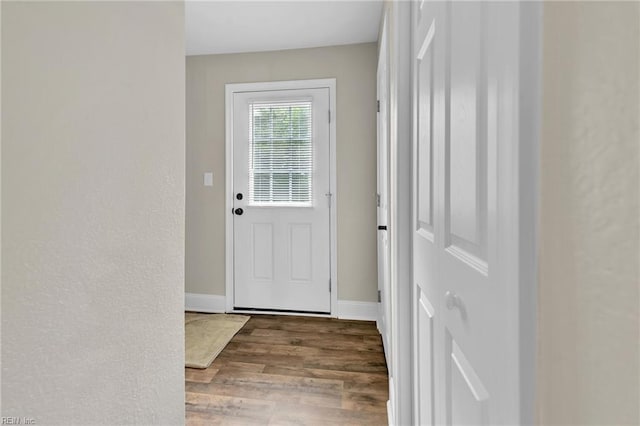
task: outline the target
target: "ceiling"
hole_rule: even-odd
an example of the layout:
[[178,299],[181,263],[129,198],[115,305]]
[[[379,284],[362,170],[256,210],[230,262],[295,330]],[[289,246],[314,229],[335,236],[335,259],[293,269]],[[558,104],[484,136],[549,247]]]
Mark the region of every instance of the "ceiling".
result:
[[379,24],[382,11],[382,0],[341,1],[337,0],[316,1],[312,0],[282,1],[263,0],[259,1],[187,1],[185,6],[186,24],[186,55],[196,55],[264,51],[314,47],[372,42],[377,40]]

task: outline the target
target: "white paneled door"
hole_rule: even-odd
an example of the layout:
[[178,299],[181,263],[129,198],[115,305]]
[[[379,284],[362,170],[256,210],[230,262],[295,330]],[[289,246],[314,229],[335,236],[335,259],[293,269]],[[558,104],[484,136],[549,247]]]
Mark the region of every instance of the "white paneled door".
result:
[[413,293],[415,394],[414,415],[417,424],[477,425],[500,424],[518,424],[518,309],[517,294],[518,212],[517,105],[519,5],[511,3],[485,2],[422,2],[414,2],[413,11],[414,158],[413,213],[414,289]]
[[330,145],[329,88],[237,92],[233,94],[233,260],[234,308],[324,313],[331,312],[330,270]]

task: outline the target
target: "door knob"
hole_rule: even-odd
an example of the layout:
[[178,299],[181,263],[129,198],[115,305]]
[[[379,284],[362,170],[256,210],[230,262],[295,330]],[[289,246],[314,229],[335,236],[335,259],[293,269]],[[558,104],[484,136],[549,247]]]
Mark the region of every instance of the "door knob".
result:
[[235,214],[238,215],[242,215],[243,213],[243,209],[241,208],[236,208],[234,211]]
[[465,306],[462,300],[456,293],[448,290],[445,294],[445,304],[448,310],[452,310],[457,309],[462,320],[466,325],[467,321],[467,311]]
[[445,294],[445,302],[447,309],[452,310],[455,308],[459,308],[462,307],[462,303],[458,295],[448,290]]

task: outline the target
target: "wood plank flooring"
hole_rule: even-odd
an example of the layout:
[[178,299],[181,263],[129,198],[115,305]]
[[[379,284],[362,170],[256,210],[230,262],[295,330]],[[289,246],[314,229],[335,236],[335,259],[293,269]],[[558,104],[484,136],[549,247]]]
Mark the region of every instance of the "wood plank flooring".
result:
[[231,341],[207,370],[186,369],[186,425],[387,425],[386,402],[388,398],[388,379],[381,339],[373,322],[351,321],[321,318],[266,315],[253,315],[249,321]]

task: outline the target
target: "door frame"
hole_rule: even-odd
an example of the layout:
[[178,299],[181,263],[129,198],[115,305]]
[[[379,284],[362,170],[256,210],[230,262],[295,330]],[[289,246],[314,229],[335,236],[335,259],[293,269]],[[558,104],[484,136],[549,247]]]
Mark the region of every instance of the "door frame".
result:
[[[388,201],[389,195],[389,119],[388,115],[389,93],[389,70],[390,62],[389,58],[387,13],[383,11],[382,21],[379,38],[377,72],[376,78],[378,110],[377,119],[377,174],[378,210],[380,207],[380,183],[381,179],[386,179],[386,189],[387,217],[384,225],[389,226],[389,219],[388,215],[389,209]],[[378,301],[377,327],[382,337],[387,366],[389,367],[390,335],[389,337],[390,309],[389,297],[390,295],[390,278],[386,284],[386,288],[380,289],[380,281],[385,279],[378,276],[378,291],[381,296]],[[385,176],[381,176],[381,170],[380,155],[382,143],[386,144],[385,158],[383,160],[386,164]],[[385,141],[381,141],[380,127],[383,122],[386,127]],[[380,85],[386,85],[386,99],[382,99],[380,95]],[[390,253],[388,249],[387,252],[386,267],[388,278],[389,274]],[[377,260],[380,264],[380,249],[378,246]],[[380,69],[384,67],[385,75],[381,76]],[[381,225],[379,216],[378,219],[378,226]],[[387,312],[385,309],[385,305],[389,308]],[[383,117],[382,111],[386,112]],[[382,321],[383,317],[384,312],[384,322]],[[380,244],[379,237],[378,244]]]
[[391,313],[391,365],[389,389],[388,416],[390,425],[413,424],[412,413],[413,390],[412,345],[413,327],[411,311],[411,293],[413,276],[412,225],[411,220],[412,198],[412,170],[411,166],[412,122],[411,17],[411,2],[398,1],[386,3],[387,7],[383,13],[388,23],[389,87],[389,221]]
[[[330,156],[329,161],[330,189],[330,275],[331,279],[330,294],[330,314],[316,314],[264,311],[264,313],[286,315],[329,317],[337,317],[338,313],[337,304],[338,299],[337,260],[337,188],[336,179],[337,173],[336,162],[336,78],[331,78],[319,79],[262,82],[242,83],[229,83],[225,85],[225,221],[225,302],[226,312],[248,312],[234,309],[234,235],[232,210],[233,206],[233,152],[233,99],[235,93],[309,89],[329,89],[329,144]],[[260,311],[252,310],[251,313],[259,313]]]

